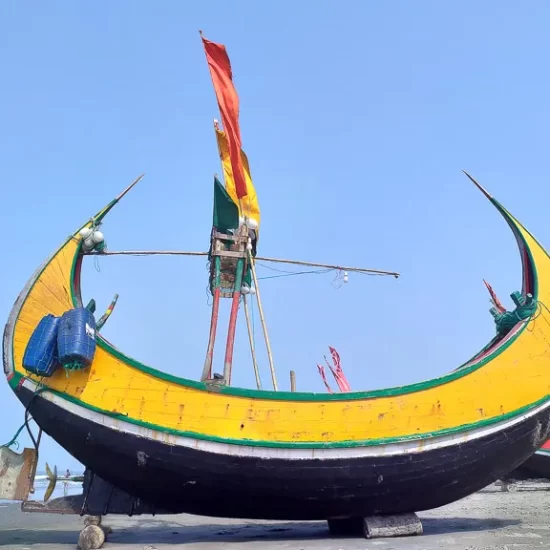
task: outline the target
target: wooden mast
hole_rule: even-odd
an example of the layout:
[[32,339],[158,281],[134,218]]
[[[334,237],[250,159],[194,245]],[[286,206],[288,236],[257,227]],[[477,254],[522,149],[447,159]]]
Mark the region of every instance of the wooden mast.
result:
[[231,385],[232,363],[237,318],[241,293],[242,284],[246,255],[246,245],[247,241],[246,226],[243,225],[239,230],[239,233],[235,240],[234,253],[240,254],[237,257],[235,270],[232,299],[232,303],[227,338],[224,366],[224,378],[227,385]]
[[210,331],[205,362],[202,373],[201,382],[212,378],[212,369],[217,325],[219,314],[220,298],[232,298],[231,310],[227,335],[223,373],[223,384],[231,385],[232,364],[237,318],[242,288],[243,276],[247,263],[247,247],[248,238],[246,226],[243,225],[233,233],[218,231],[214,226],[211,237],[210,261],[211,265],[210,278],[210,288],[214,298],[212,308]]
[[201,377],[201,381],[204,381],[212,376],[212,370],[213,356],[216,333],[219,312],[220,290],[220,257],[216,255],[214,262],[213,295],[213,300],[209,338],[207,349],[206,357]]
[[[220,302],[221,298],[232,298],[223,369],[223,384],[231,385],[232,364],[238,312],[241,295],[245,295],[252,276],[267,351],[273,387],[277,392],[278,388],[274,366],[273,357],[263,310],[255,267],[255,244],[260,220],[258,204],[245,153],[242,149],[239,125],[239,100],[234,85],[230,61],[224,46],[205,39],[199,30],[225,132],[220,131],[217,121],[213,122],[225,176],[225,190],[215,176],[214,190],[214,216],[208,255],[210,263],[210,288],[213,298],[209,336],[205,360],[201,376],[201,382],[211,379]],[[245,310],[257,387],[261,386],[256,360],[253,337],[250,328],[246,300]],[[202,255],[202,253],[166,252],[166,254],[193,255]],[[223,148],[220,139],[222,135],[228,140]],[[290,261],[299,265],[315,265],[310,263]],[[243,197],[247,197],[249,202],[243,206]],[[118,254],[133,254],[130,252],[118,252]],[[149,252],[149,254],[158,254],[163,252]],[[282,260],[268,259],[276,262]]]

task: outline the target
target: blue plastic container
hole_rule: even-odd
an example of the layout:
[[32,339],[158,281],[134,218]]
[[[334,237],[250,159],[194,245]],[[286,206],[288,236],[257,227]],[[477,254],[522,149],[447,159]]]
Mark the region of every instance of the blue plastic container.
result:
[[96,323],[92,312],[85,308],[77,308],[65,312],[61,318],[59,325],[57,336],[57,345],[59,361],[65,368],[77,369],[89,366],[92,362],[95,354],[96,344],[95,336],[96,334]]
[[26,348],[23,359],[23,367],[28,371],[36,375],[50,377],[59,365],[57,358],[57,341],[58,329],[61,319],[50,314],[42,318],[38,325],[33,332]]

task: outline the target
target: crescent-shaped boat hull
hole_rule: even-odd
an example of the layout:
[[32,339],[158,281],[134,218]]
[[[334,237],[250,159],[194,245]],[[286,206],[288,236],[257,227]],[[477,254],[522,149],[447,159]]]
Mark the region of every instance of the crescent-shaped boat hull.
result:
[[[39,395],[31,405],[33,413],[45,431],[94,473],[133,496],[143,500],[153,507],[171,513],[187,513],[212,516],[256,519],[313,520],[341,517],[416,512],[445,505],[483,488],[532,454],[542,433],[548,433],[550,420],[547,406],[523,419],[485,430],[486,434],[469,434],[471,439],[463,443],[434,441],[431,448],[387,456],[350,457],[310,459],[273,459],[241,457],[195,449],[191,446],[173,445],[127,433],[121,420],[118,431],[111,429],[96,421],[65,411]],[[19,398],[27,404],[33,397],[33,391],[21,388]],[[89,513],[104,513],[106,501]]]
[[[42,380],[22,369],[22,357],[33,329],[45,314],[59,315],[82,304],[80,293],[81,242],[77,232],[37,271],[16,302],[4,333],[4,371],[16,395],[29,410],[40,427],[99,478],[160,510],[217,516],[270,519],[317,519],[411,512],[438,507],[465,496],[501,478],[527,459],[550,436],[550,317],[542,306],[536,315],[519,322],[504,338],[494,341],[463,366],[443,377],[405,387],[327,395],[296,392],[271,392],[212,386],[168,375],[128,358],[100,336],[92,367],[66,375],[61,370]],[[520,249],[523,266],[523,295],[532,294],[537,303],[550,303],[550,259],[538,242],[502,206],[490,199],[512,228]],[[118,200],[114,200],[93,219],[100,221]],[[98,507],[110,510],[108,499]]]

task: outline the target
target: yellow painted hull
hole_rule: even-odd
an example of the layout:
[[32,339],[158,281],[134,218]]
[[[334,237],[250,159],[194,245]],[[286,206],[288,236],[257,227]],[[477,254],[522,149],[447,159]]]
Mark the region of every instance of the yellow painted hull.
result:
[[[42,380],[43,385],[85,405],[166,431],[198,434],[207,438],[288,445],[301,444],[363,444],[379,440],[393,440],[440,432],[497,419],[548,398],[550,383],[549,357],[550,319],[546,310],[541,310],[538,318],[530,322],[526,330],[522,326],[510,345],[499,350],[480,365],[467,367],[445,377],[411,386],[373,392],[327,395],[239,390],[210,391],[202,384],[170,376],[143,366],[116,351],[101,340],[92,367],[68,376],[61,369],[50,378]],[[80,304],[79,290],[73,279],[79,276],[80,240],[76,232],[52,258],[31,288],[15,321],[13,336],[13,375],[28,376],[22,366],[23,355],[32,332],[42,317],[50,312],[57,316]],[[550,262],[545,251],[515,219],[505,213],[523,240],[536,268],[537,298],[543,304],[550,303]]]

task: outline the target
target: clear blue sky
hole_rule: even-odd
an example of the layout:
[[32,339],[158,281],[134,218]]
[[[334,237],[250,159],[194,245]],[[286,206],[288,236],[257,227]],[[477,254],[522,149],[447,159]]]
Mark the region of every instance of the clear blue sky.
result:
[[[259,254],[400,270],[400,280],[350,275],[349,284],[337,290],[331,284],[334,275],[312,275],[264,280],[261,286],[280,386],[288,389],[288,372],[294,368],[300,390],[325,391],[315,369],[330,344],[339,350],[347,377],[355,390],[404,384],[441,375],[460,365],[485,344],[495,333],[482,277],[488,279],[507,305],[510,292],[521,287],[519,255],[506,224],[460,171],[466,168],[550,247],[550,230],[547,221],[550,110],[548,65],[550,4],[541,1],[383,2],[348,1],[204,2],[164,1],[31,2],[23,0],[0,4],[0,42],[2,71],[0,133],[3,258],[0,312],[4,322],[18,293],[38,265],[71,232],[143,171],[146,179],[109,215],[104,227],[109,248],[207,250],[211,219],[213,174],[220,169],[211,120],[219,115],[198,31],[227,46],[241,103],[241,131],[263,213]],[[103,333],[118,347],[147,364],[191,379],[201,376],[209,322],[204,259],[116,257],[86,262],[83,279],[84,299],[95,298],[101,312],[116,291],[121,298]],[[23,420],[22,407],[4,382],[0,387],[3,417],[0,440],[8,440]],[[250,387],[254,384],[244,323],[239,322],[233,384]],[[77,463],[47,439],[40,459],[63,468]],[[262,339],[257,338],[264,386],[270,385]],[[222,337],[215,358],[218,372],[223,367]],[[219,333],[226,327],[228,306],[225,302]],[[260,267],[262,277],[275,273]],[[256,310],[256,334],[261,334]]]

